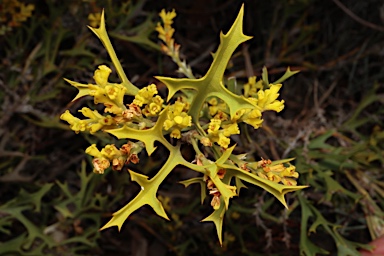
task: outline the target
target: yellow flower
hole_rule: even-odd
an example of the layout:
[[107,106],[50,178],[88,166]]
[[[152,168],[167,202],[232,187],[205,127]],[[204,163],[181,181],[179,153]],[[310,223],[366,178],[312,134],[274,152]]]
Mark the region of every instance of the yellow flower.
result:
[[220,133],[219,136],[219,138],[217,142],[220,146],[226,149],[230,143],[230,139],[229,138],[224,136],[223,133]]
[[84,116],[89,118],[92,119],[99,119],[104,117],[96,111],[98,110],[93,110],[93,111],[90,109],[86,107],[84,107],[78,112],[81,112]]
[[[101,80],[102,80],[101,76],[104,71],[100,71],[100,68],[97,74],[98,78],[98,85],[89,84],[88,87],[89,91],[89,95],[94,96],[94,104],[103,103],[106,108],[105,108],[104,112],[108,112],[113,113],[119,115],[123,112],[123,108],[125,109],[123,101],[126,89],[123,85],[119,84],[112,84],[108,83],[108,85],[102,85],[105,87],[100,87]],[[104,84],[107,84],[106,79]],[[96,78],[96,72],[95,75]]]
[[139,90],[138,94],[136,95],[134,101],[133,99],[133,104],[140,106],[140,107],[144,105],[144,104],[148,104],[152,99],[154,95],[158,93],[157,88],[155,84],[152,84]]
[[227,148],[230,143],[230,139],[228,137],[234,134],[240,134],[240,131],[238,127],[237,123],[227,124],[228,125],[223,125],[223,129],[220,129],[222,120],[218,119],[211,119],[210,124],[209,122],[207,133],[208,131],[209,139],[213,142],[217,142],[221,147],[226,148]]
[[115,124],[115,122],[112,116],[108,115],[109,116],[101,116],[103,117],[98,120],[98,122],[104,126],[105,125],[111,125]]
[[93,134],[97,132],[98,131],[103,128],[103,124],[99,123],[94,123],[90,124],[88,128],[90,133]]
[[240,131],[238,126],[237,123],[231,123],[233,124],[225,125],[223,127],[223,135],[227,137],[231,135],[238,134],[240,134]]
[[237,111],[233,117],[232,115],[231,121],[234,122],[235,122],[241,118],[246,111],[245,109],[240,109],[242,110]]
[[175,122],[172,120],[167,119],[167,121],[166,119],[163,125],[164,130],[166,130],[166,131],[172,128]]
[[176,129],[173,129],[170,135],[170,137],[178,139],[182,138],[181,137],[181,131],[179,129],[175,128]]
[[70,110],[66,110],[60,117],[60,119],[66,121],[71,125],[72,125],[79,121],[80,119],[73,116],[69,111]]
[[70,128],[77,133],[85,131],[90,129],[92,120],[90,119],[86,120],[82,120],[78,118],[73,116],[67,109],[60,117],[60,119],[66,121],[70,124]]
[[192,117],[187,115],[185,112],[181,112],[180,115],[174,117],[174,122],[180,127],[187,127],[191,126],[192,122]]
[[185,108],[185,103],[178,101],[177,100],[174,104],[169,107],[167,114],[167,119],[164,121],[163,128],[167,131],[173,128],[171,132],[171,137],[177,138],[181,138],[181,130],[192,125],[192,117],[190,116],[185,112],[183,112]]
[[257,109],[254,109],[247,112],[243,115],[241,119],[246,123],[253,126],[256,129],[260,127],[263,121],[261,111]]
[[97,149],[96,144],[92,144],[92,145],[88,147],[85,151],[86,154],[93,156],[97,158],[101,158],[102,157],[102,153]]
[[109,160],[103,157],[99,158],[94,158],[92,162],[94,167],[94,168],[93,172],[99,174],[103,174],[106,168],[107,169],[110,165],[110,164]]
[[143,111],[143,115],[144,114],[147,116],[156,116],[162,109],[162,105],[164,101],[159,95],[155,95],[157,96],[153,97],[149,103],[150,104],[147,104]]
[[105,87],[105,89],[106,93],[111,100],[115,100],[120,103],[124,102],[123,101],[123,99],[126,89],[126,88],[119,84],[112,84],[114,85],[109,85]]
[[108,78],[111,72],[112,72],[110,68],[105,65],[100,65],[96,71],[94,73],[94,77],[93,77],[97,85],[104,87],[108,82]]
[[214,106],[218,105],[218,101],[216,97],[213,97],[209,99],[208,102],[210,105]]
[[208,134],[217,135],[218,132],[220,128],[221,122],[221,120],[219,119],[212,119],[211,118],[210,123],[208,127]]
[[114,144],[110,144],[112,145],[107,145],[101,150],[101,154],[106,158],[110,159],[111,160],[118,157],[119,156],[123,155],[122,154],[116,147]]
[[258,99],[257,104],[263,111],[269,110],[273,110],[277,112],[280,112],[284,107],[284,100],[280,101],[277,100],[277,99],[279,95],[279,91],[282,86],[282,84],[271,84],[269,89],[265,90],[266,91],[260,90],[258,91],[257,95]]
[[104,105],[106,108],[105,107],[104,112],[107,112],[112,113],[117,115],[121,115],[123,113],[123,109],[119,107],[113,103],[104,103]]
[[161,18],[165,26],[169,26],[173,23],[173,19],[176,17],[176,13],[174,9],[170,12],[166,12],[163,8],[160,13],[159,14],[159,15]]
[[174,41],[172,38],[175,30],[172,27],[173,20],[176,16],[176,13],[174,9],[170,12],[167,12],[163,9],[159,14],[163,22],[164,26],[161,25],[161,23],[157,23],[156,30],[159,34],[159,39],[160,39],[167,44],[166,48],[167,48],[165,52],[167,52],[169,46],[174,47]]
[[115,122],[111,116],[104,116],[98,113],[97,110],[92,111],[91,109],[85,107],[78,111],[81,112],[84,116],[90,118],[88,119],[82,120],[73,116],[68,110],[63,113],[60,118],[65,121],[66,121],[70,124],[70,128],[76,132],[77,133],[80,131],[85,131],[87,130],[92,134],[103,128],[104,125],[111,125],[115,123]]
[[295,171],[295,166],[288,163],[282,164],[284,163],[276,164],[269,160],[266,160],[262,159],[262,160],[258,162],[251,163],[248,165],[256,169],[257,169],[257,174],[258,176],[263,178],[278,183],[282,183],[285,185],[295,185],[297,184],[294,178],[298,178],[299,174]]
[[[208,103],[211,105],[208,107],[209,113],[211,116],[215,116],[216,114],[220,114],[220,116],[226,116],[227,108],[227,104],[223,101],[220,98],[219,100],[215,97],[209,98]],[[223,118],[219,118],[217,119],[221,119]]]

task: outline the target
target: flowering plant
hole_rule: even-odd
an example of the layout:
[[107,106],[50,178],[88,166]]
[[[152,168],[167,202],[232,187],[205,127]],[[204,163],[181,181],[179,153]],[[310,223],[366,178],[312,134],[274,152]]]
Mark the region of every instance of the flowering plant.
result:
[[[201,176],[180,182],[186,186],[196,183],[201,185],[201,199],[203,203],[207,193],[211,196],[211,205],[215,211],[202,221],[211,221],[215,224],[220,244],[222,231],[223,217],[229,206],[229,200],[240,193],[240,189],[245,187],[244,182],[259,186],[273,195],[287,208],[284,194],[307,187],[297,185],[295,179],[299,176],[291,162],[293,158],[274,161],[263,159],[253,162],[247,161],[246,154],[237,155],[233,153],[236,146],[231,139],[232,135],[240,134],[239,124],[244,123],[258,129],[263,123],[262,113],[266,111],[280,112],[284,107],[284,100],[278,100],[281,82],[296,73],[288,69],[282,77],[273,83],[269,83],[266,69],[263,69],[262,79],[258,80],[252,76],[244,86],[242,95],[237,95],[235,90],[231,91],[224,81],[224,72],[232,54],[240,44],[252,38],[243,34],[243,6],[227,34],[220,33],[220,45],[214,54],[212,63],[206,74],[200,78],[195,78],[190,67],[179,56],[180,45],[174,43],[172,23],[176,15],[175,11],[167,12],[163,10],[160,14],[163,24],[159,23],[156,29],[162,42],[161,49],[179,66],[179,70],[186,78],[155,77],[168,88],[168,95],[165,100],[159,95],[155,83],[139,89],[129,81],[118,59],[106,32],[104,13],[101,14],[100,28],[90,28],[101,40],[109,55],[122,82],[112,84],[108,79],[112,71],[108,66],[102,65],[94,72],[94,84],[83,84],[65,79],[79,91],[74,100],[87,95],[92,96],[95,104],[103,104],[105,115],[85,107],[79,110],[87,119],[80,119],[72,115],[68,110],[61,115],[61,119],[66,121],[75,132],[88,132],[92,134],[100,131],[108,133],[126,142],[119,148],[112,144],[99,150],[94,143],[85,152],[93,157],[94,173],[103,174],[108,167],[120,172],[127,163],[139,164],[139,155],[144,149],[149,156],[156,150],[155,141],[161,143],[169,152],[168,159],[152,178],[128,169],[132,180],[137,182],[141,189],[134,199],[114,214],[112,218],[102,229],[115,226],[120,230],[126,219],[135,211],[145,205],[149,205],[161,217],[168,219],[162,203],[157,197],[157,192],[160,185],[176,166],[181,165],[199,173]],[[180,149],[186,144],[192,145],[196,154],[194,161],[190,162],[183,157]]]

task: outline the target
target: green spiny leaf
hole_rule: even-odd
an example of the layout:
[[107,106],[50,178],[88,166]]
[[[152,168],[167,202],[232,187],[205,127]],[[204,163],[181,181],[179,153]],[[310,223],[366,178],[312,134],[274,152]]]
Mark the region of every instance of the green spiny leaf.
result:
[[167,108],[162,111],[156,123],[152,128],[145,130],[138,130],[125,126],[121,128],[115,129],[106,129],[105,131],[115,136],[119,139],[126,139],[126,138],[139,140],[144,142],[148,155],[151,155],[155,150],[156,148],[153,143],[157,140],[167,147],[172,147],[167,140],[163,137],[163,126],[164,122],[167,118]]
[[290,67],[288,67],[285,73],[284,74],[284,75],[274,82],[272,83],[277,84],[278,84],[283,82],[290,77],[300,72],[301,71],[292,71],[291,72]]
[[200,110],[204,103],[207,97],[214,96],[218,97],[228,104],[231,116],[241,109],[248,108],[254,108],[252,103],[242,96],[239,96],[226,89],[223,82],[223,77],[227,64],[236,48],[242,43],[252,38],[243,34],[243,15],[244,12],[243,5],[235,21],[227,34],[220,33],[220,44],[214,56],[213,62],[205,75],[199,79],[194,79],[184,78],[180,79],[176,78],[160,77],[155,77],[167,86],[169,90],[168,101],[172,98],[177,91],[184,89],[191,89],[196,91],[193,98],[189,112],[195,124],[199,125],[198,119],[199,121]]
[[138,195],[126,205],[118,211],[114,213],[112,219],[105,225],[100,229],[102,230],[113,226],[117,226],[120,231],[121,228],[126,219],[135,211],[145,205],[152,207],[156,214],[168,220],[169,219],[161,203],[157,198],[156,194],[160,185],[171,171],[178,165],[186,162],[182,156],[180,150],[180,145],[174,147],[169,145],[170,154],[167,161],[153,178],[149,180],[147,176],[130,171],[131,177],[132,180],[137,182],[141,186],[141,190]]
[[217,235],[221,246],[222,244],[222,229],[225,212],[226,212],[225,206],[222,201],[219,208],[219,209],[216,210],[210,215],[201,221],[203,222],[212,221],[215,225],[217,231]]
[[243,170],[233,165],[224,164],[220,166],[226,169],[228,177],[236,177],[242,180],[262,188],[273,195],[288,209],[284,196],[287,193],[292,192],[303,189],[309,186],[289,186],[276,183],[260,177],[252,173]]
[[192,184],[197,183],[199,183],[201,188],[201,203],[202,205],[206,197],[206,183],[203,179],[202,177],[195,177],[197,178],[193,178],[179,182],[182,184],[186,187],[187,187]]
[[114,65],[119,76],[122,81],[123,87],[124,85],[127,89],[127,94],[130,95],[135,95],[138,93],[139,89],[130,82],[127,77],[124,71],[111,43],[105,26],[105,20],[104,9],[102,12],[100,26],[99,28],[93,28],[89,26],[88,26],[91,31],[100,39],[107,51]]
[[88,84],[83,84],[64,78],[65,81],[69,83],[80,91],[78,93],[76,96],[72,101],[74,101],[78,99],[87,95],[89,95],[90,91],[88,88]]

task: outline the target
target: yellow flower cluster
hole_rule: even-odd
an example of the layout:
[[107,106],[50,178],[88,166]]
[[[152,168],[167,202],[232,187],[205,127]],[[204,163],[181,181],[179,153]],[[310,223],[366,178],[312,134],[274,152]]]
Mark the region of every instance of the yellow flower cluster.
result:
[[241,120],[246,123],[254,127],[254,129],[259,129],[257,128],[261,127],[263,120],[261,111],[257,108],[253,109],[248,109],[244,111],[240,111],[244,113],[241,116]]
[[105,126],[107,126],[115,124],[115,122],[113,118],[109,115],[108,116],[104,116],[98,113],[97,110],[92,110],[88,108],[85,107],[78,111],[81,112],[84,116],[90,118],[88,119],[82,120],[76,117],[74,117],[67,109],[59,118],[65,121],[66,121],[70,124],[70,128],[77,133],[81,132],[88,131],[92,134],[103,128]]
[[176,16],[176,14],[175,10],[170,11],[172,12],[167,12],[163,9],[159,14],[163,22],[164,26],[161,25],[161,23],[157,23],[156,30],[159,34],[158,36],[165,44],[162,45],[162,49],[166,54],[171,55],[177,53],[178,53],[179,46],[174,43],[173,35],[175,31],[173,27],[172,29],[173,20]]
[[249,164],[248,166],[252,167],[257,168],[256,171],[258,176],[268,180],[273,181],[277,183],[283,183],[284,185],[288,185],[293,186],[297,185],[296,179],[300,176],[299,175],[295,170],[295,166],[290,164],[285,164],[288,166],[286,166],[282,163],[277,164],[273,164],[271,160],[267,160],[263,159],[253,164]]
[[112,165],[112,170],[121,170],[125,164],[131,162],[135,164],[139,162],[139,159],[137,155],[142,149],[144,147],[138,143],[129,142],[123,145],[120,149],[117,149],[115,145],[111,144],[104,147],[101,151],[97,149],[96,145],[93,144],[87,148],[85,152],[90,155],[94,157],[92,162],[94,167],[94,172],[98,174],[103,174],[106,169]]
[[167,114],[167,120],[165,120],[163,127],[166,131],[172,129],[170,136],[173,138],[181,139],[181,130],[192,125],[192,117],[187,114],[187,106],[189,106],[185,103],[180,101],[176,101],[174,104],[169,107]]
[[249,97],[248,99],[255,105],[255,109],[244,109],[237,111],[231,119],[232,122],[244,122],[252,126],[257,129],[261,126],[263,121],[262,116],[262,112],[270,110],[274,111],[279,112],[284,109],[284,100],[280,101],[276,99],[279,97],[279,91],[283,84],[270,84],[270,88],[265,90],[262,89],[262,80],[256,82],[256,77],[250,77],[248,83],[244,85],[244,96]]
[[263,84],[262,79],[256,82],[256,78],[257,77],[253,76],[248,78],[248,82],[244,86],[244,96],[248,98],[255,103],[261,112],[269,110],[274,110],[272,111],[280,112],[284,107],[284,100],[279,101],[277,99],[279,95],[279,91],[283,84],[269,84],[269,89],[263,90]]
[[[219,119],[212,118],[210,121],[207,132],[208,132],[208,137],[209,141],[208,142],[206,138],[200,140],[203,145],[208,146],[209,146],[210,142],[215,142],[222,147],[226,149],[229,145],[230,144],[230,140],[229,136],[236,134],[240,134],[240,131],[238,126],[237,123],[233,123],[222,125],[222,121]],[[222,128],[224,129],[219,129]]]
[[155,84],[152,84],[139,90],[139,92],[135,95],[135,99],[133,101],[134,104],[140,106],[141,108],[144,104],[148,104],[151,101],[154,96],[154,95],[158,94],[157,88]]
[[111,72],[111,69],[104,65],[100,65],[95,72],[93,77],[97,85],[89,84],[88,87],[89,91],[89,95],[93,96],[95,104],[102,103],[107,107],[103,111],[119,115],[126,109],[124,105],[123,100],[126,90],[126,89],[123,85],[114,83],[109,83],[108,78]]
[[216,98],[217,97],[212,97],[212,98],[208,100],[209,105],[211,105],[208,108],[210,116],[214,117],[215,119],[219,119],[223,121],[228,120],[228,116],[226,113],[228,112],[228,108],[226,103],[220,99]]
[[167,12],[163,9],[159,14],[161,18],[164,25],[162,27],[161,22],[157,23],[156,30],[159,33],[158,38],[165,44],[161,44],[161,48],[163,52],[172,58],[172,59],[179,67],[178,71],[186,75],[187,77],[192,78],[194,77],[191,69],[186,63],[186,62],[181,60],[179,55],[180,45],[176,43],[173,38],[173,35],[175,31],[173,27],[172,29],[173,20],[176,16],[175,10],[170,11],[172,12]]
[[142,112],[146,117],[155,116],[162,110],[164,101],[159,95],[155,95],[159,93],[155,84],[152,84],[139,90],[138,94],[136,96],[135,94],[135,99],[133,100],[133,104],[142,107],[144,104],[145,106]]
[[256,102],[258,107],[260,107],[261,111],[273,110],[274,111],[279,112],[283,110],[284,108],[284,100],[279,101],[277,99],[279,95],[279,91],[282,86],[282,84],[270,84],[270,88],[265,90],[261,90],[261,88],[257,93],[257,98]]

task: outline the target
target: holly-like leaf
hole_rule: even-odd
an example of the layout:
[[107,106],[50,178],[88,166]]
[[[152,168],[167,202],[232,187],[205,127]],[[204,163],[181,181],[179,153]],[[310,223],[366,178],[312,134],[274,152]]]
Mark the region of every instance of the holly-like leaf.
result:
[[99,28],[93,28],[89,26],[88,27],[101,41],[102,42],[110,57],[122,82],[122,85],[126,87],[127,88],[127,92],[125,92],[129,95],[135,95],[138,93],[139,89],[130,82],[127,77],[124,71],[118,58],[117,57],[106,30],[105,23],[105,18],[104,11],[103,9],[101,17],[100,26]]
[[284,75],[274,82],[272,83],[277,84],[278,84],[283,82],[290,77],[298,73],[299,72],[301,71],[292,71],[291,72],[290,67],[288,67],[285,73],[284,74]]
[[269,180],[260,177],[252,173],[243,170],[233,165],[224,164],[220,166],[228,171],[226,174],[230,177],[237,177],[237,178],[262,188],[273,195],[288,209],[284,196],[287,193],[292,192],[303,189],[309,186],[290,186],[279,184]]
[[197,178],[193,178],[179,182],[182,184],[186,187],[187,187],[192,184],[197,183],[199,183],[201,188],[201,203],[202,205],[206,197],[206,183],[203,179],[202,177],[195,177]]
[[79,90],[78,94],[76,96],[72,101],[74,101],[82,97],[89,95],[90,91],[88,87],[88,84],[83,84],[64,78],[64,80]]
[[165,108],[160,115],[156,123],[152,128],[144,130],[138,130],[131,128],[127,126],[123,126],[122,128],[112,129],[106,129],[105,131],[115,136],[119,139],[134,139],[142,141],[145,145],[148,155],[150,155],[157,149],[154,145],[155,141],[159,141],[160,142],[169,149],[172,147],[167,140],[163,137],[163,126],[164,122],[167,118],[167,108]]
[[129,170],[131,176],[131,180],[136,182],[141,186],[141,191],[129,203],[118,211],[114,213],[112,219],[105,225],[100,229],[102,230],[113,226],[117,226],[120,232],[122,226],[125,221],[132,213],[140,208],[145,205],[152,207],[156,214],[168,220],[169,219],[166,213],[162,204],[157,198],[156,194],[160,185],[171,171],[178,165],[183,163],[185,161],[181,154],[180,149],[180,145],[176,146],[177,147],[170,146],[170,154],[166,162],[154,177],[150,179],[146,176]]
[[212,63],[208,71],[203,77],[198,79],[182,78],[155,77],[167,86],[169,90],[168,97],[168,102],[178,90],[190,89],[195,91],[189,112],[192,117],[193,122],[199,126],[199,119],[200,111],[207,97],[214,96],[218,97],[228,104],[231,116],[241,109],[248,108],[254,108],[254,105],[244,97],[236,95],[224,87],[223,77],[226,67],[235,49],[242,43],[250,39],[250,37],[243,34],[243,22],[244,6],[242,6],[235,21],[227,34],[220,33],[220,44],[216,52]]
[[217,235],[221,246],[222,244],[222,229],[224,217],[226,211],[225,206],[222,201],[223,201],[221,198],[221,201],[219,209],[216,210],[210,215],[201,221],[204,222],[212,221],[215,225],[217,231]]
[[218,177],[217,172],[223,167],[221,167],[229,158],[232,153],[233,149],[234,151],[235,146],[231,146],[233,147],[226,149],[219,159],[217,159],[214,163],[206,165],[195,165],[185,161],[179,164],[181,164],[196,171],[201,172],[208,176],[212,181],[215,185],[215,186],[219,191],[221,195],[220,197],[223,199],[226,207],[226,209],[228,209],[229,203],[229,199],[237,195],[235,191],[232,189]]

